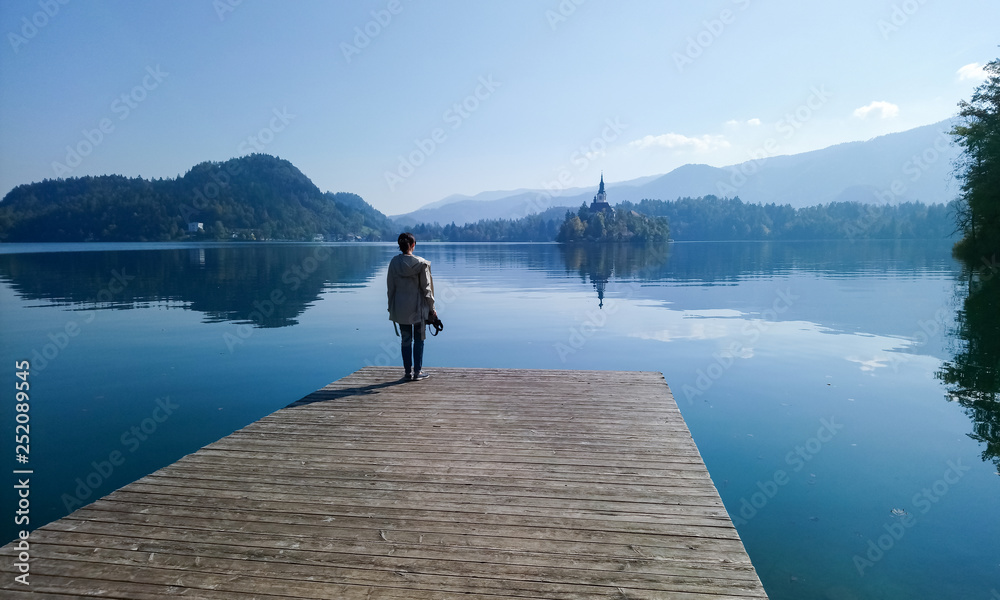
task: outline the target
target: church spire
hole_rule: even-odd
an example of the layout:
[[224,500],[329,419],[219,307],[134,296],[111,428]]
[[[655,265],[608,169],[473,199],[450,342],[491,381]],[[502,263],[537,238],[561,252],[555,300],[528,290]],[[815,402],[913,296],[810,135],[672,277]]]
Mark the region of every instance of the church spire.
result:
[[600,184],[598,192],[595,196],[590,208],[592,212],[602,211],[613,212],[613,208],[607,203],[605,187],[603,177],[603,172],[602,170]]

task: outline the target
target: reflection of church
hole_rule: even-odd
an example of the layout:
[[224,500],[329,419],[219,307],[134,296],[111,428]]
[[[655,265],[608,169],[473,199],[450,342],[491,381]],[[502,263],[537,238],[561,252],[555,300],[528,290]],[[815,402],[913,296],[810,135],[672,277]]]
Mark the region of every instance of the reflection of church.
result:
[[601,177],[599,190],[590,207],[590,212],[595,212],[599,211],[613,213],[613,209],[606,199],[605,185],[603,179],[603,171]]
[[[613,214],[614,210],[611,205],[607,202],[606,197],[605,185],[603,179],[603,173],[602,171],[599,189],[592,202],[590,209],[591,213],[602,212]],[[599,308],[603,308],[603,303],[605,288],[609,280],[610,273],[597,273],[591,272],[590,276],[599,298]]]
[[603,308],[603,302],[606,286],[609,280],[607,276],[598,275],[598,276],[591,275],[592,284],[598,294],[599,302],[599,308]]

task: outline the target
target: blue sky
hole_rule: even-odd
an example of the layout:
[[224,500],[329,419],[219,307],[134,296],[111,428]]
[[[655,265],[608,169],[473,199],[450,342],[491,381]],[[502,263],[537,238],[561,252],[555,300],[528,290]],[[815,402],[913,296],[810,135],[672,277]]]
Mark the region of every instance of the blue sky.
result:
[[150,178],[177,177],[199,162],[261,151],[290,160],[323,190],[356,192],[386,214],[399,214],[451,195],[501,189],[594,186],[603,171],[608,182],[664,173],[685,163],[734,164],[757,156],[796,153],[933,123],[950,117],[981,80],[978,67],[1000,55],[1000,4],[994,1],[876,0],[809,2],[786,0],[645,1],[557,0],[487,2],[408,0],[362,2],[247,0],[164,0],[160,1],[4,0],[0,5],[0,28],[6,41],[0,53],[0,192],[47,178],[116,173]]

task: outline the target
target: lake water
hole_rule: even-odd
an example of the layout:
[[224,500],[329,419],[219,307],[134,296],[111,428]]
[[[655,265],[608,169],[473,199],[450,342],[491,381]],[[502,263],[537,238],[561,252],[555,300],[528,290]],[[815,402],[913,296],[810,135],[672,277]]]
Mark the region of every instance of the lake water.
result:
[[[440,366],[644,370],[663,372],[771,599],[1000,599],[1000,418],[996,400],[1000,362],[999,293],[995,268],[969,275],[951,258],[947,242],[844,242],[840,243],[679,243],[653,248],[607,246],[570,248],[546,244],[418,244],[416,253],[431,260],[445,332],[426,343],[427,370]],[[13,468],[31,468],[31,527],[58,518],[367,364],[398,364],[398,342],[385,310],[385,268],[396,250],[390,245],[229,244],[189,245],[87,245],[0,245],[0,359],[4,402],[1,448],[10,467],[0,504],[5,541],[17,532]],[[15,463],[15,361],[30,360],[30,460],[26,466]]]

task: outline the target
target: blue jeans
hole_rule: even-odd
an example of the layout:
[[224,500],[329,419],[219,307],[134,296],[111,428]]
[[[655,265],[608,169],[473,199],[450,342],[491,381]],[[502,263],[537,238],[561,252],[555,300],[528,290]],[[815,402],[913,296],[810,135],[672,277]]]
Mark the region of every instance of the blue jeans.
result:
[[[401,339],[401,350],[404,368],[406,374],[415,373],[421,372],[424,345],[424,341],[419,334],[420,329],[423,325],[422,323],[415,324],[399,324]],[[414,335],[416,329],[418,335]]]

